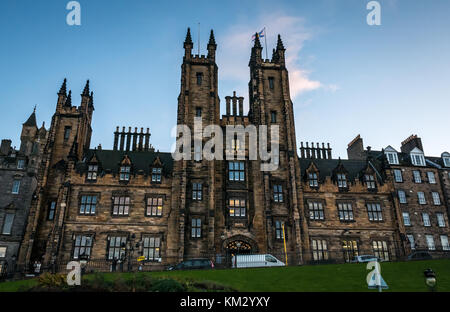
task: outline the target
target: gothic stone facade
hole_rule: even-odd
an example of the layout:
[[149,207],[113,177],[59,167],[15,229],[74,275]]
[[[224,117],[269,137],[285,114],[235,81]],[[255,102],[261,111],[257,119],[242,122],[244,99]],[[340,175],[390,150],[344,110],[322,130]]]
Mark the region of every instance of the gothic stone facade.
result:
[[[296,264],[323,259],[325,240],[327,250],[336,251],[335,256],[342,260],[357,253],[359,246],[395,257],[408,251],[402,246],[398,207],[392,200],[393,183],[389,172],[381,174],[381,165],[376,161],[340,161],[329,159],[318,161],[297,156],[293,109],[289,91],[288,71],[285,65],[285,49],[279,36],[271,61],[262,59],[262,47],[257,37],[250,54],[249,113],[243,113],[243,98],[235,95],[226,97],[226,114],[221,116],[218,92],[218,68],[215,60],[216,44],[212,30],[207,47],[208,55],[192,55],[193,45],[189,29],[184,44],[185,53],[181,67],[181,88],[178,100],[177,124],[194,128],[194,117],[201,118],[203,130],[207,125],[219,125],[224,131],[227,126],[243,126],[278,125],[280,130],[279,145],[280,153],[279,166],[276,171],[261,171],[261,160],[248,160],[249,146],[245,145],[245,160],[214,160],[197,159],[174,161],[171,154],[157,151],[149,144],[150,132],[130,130],[115,131],[113,149],[90,148],[91,126],[94,107],[88,81],[82,93],[80,106],[73,106],[71,92],[67,93],[66,80],[62,85],[40,165],[36,195],[32,202],[25,236],[18,261],[26,267],[36,260],[49,264],[54,262],[61,263],[87,256],[92,260],[110,261],[129,256],[144,256],[149,269],[195,257],[212,257],[217,262],[226,261],[228,255],[238,252],[271,253],[284,260],[284,235],[289,264]],[[311,219],[309,205],[310,201],[320,201],[325,212],[325,221]],[[343,202],[353,204],[353,220],[340,220],[338,209]],[[344,190],[336,186],[336,170],[348,171],[348,187]],[[320,187],[310,187],[306,177],[312,169],[320,174]],[[368,204],[373,204],[371,218],[367,214]],[[375,180],[364,181],[366,175],[372,176]],[[233,144],[244,144],[236,138]],[[377,219],[380,206],[382,219]],[[367,187],[372,181],[376,187]]]

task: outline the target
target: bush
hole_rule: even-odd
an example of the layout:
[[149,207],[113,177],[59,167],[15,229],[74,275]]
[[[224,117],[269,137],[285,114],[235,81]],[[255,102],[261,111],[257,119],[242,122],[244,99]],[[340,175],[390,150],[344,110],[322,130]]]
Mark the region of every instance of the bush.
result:
[[64,274],[52,274],[47,272],[45,273],[44,273],[38,277],[38,287],[51,288],[63,288],[68,286],[66,280],[66,275]]
[[179,282],[175,280],[171,279],[162,279],[155,282],[151,289],[151,291],[158,292],[182,292],[186,290],[185,286],[184,286]]
[[204,280],[206,281],[194,281],[190,284],[194,287],[200,290],[209,291],[222,291],[231,292],[238,291],[228,286],[223,285],[219,283],[212,281]]

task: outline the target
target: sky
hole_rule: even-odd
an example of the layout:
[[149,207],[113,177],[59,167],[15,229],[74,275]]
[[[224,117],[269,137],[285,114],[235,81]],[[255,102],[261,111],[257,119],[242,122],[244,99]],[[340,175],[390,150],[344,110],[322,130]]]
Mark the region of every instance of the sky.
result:
[[347,158],[346,146],[358,133],[372,149],[380,149],[390,145],[398,150],[402,141],[412,134],[421,136],[426,156],[440,156],[443,151],[450,151],[450,140],[446,139],[450,131],[450,35],[450,0],[421,1],[417,0],[381,0],[381,25],[368,26],[366,16],[372,11],[365,8],[369,0],[302,0],[288,1],[244,0],[210,1],[79,0],[81,8],[81,25],[70,26],[66,22],[68,0],[1,0],[0,5],[0,108],[0,138],[12,138],[14,146],[19,146],[21,127],[37,104],[36,114],[39,127],[44,120],[48,129],[55,110],[58,91],[65,76],[73,93],[72,102],[79,105],[83,88],[88,78],[94,95],[94,107],[91,148],[101,144],[104,149],[112,149],[115,126],[150,127],[152,145],[158,150],[169,151],[175,139],[171,135],[171,129],[176,125],[177,99],[179,94],[184,41],[187,27],[191,27],[195,50],[205,55],[209,32],[213,28],[218,47],[216,58],[219,69],[219,95],[223,115],[225,102],[224,97],[237,90],[237,96],[245,96],[245,112],[248,108],[249,57],[252,44],[251,35],[266,27],[268,58],[276,44],[276,35],[280,33],[285,46],[295,118],[297,142],[330,142],[334,157]]

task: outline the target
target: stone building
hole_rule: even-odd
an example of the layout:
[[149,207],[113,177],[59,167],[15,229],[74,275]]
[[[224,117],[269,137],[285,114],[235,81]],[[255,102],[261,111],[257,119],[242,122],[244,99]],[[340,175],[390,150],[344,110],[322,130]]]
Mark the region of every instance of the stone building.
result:
[[1,143],[0,150],[0,258],[0,275],[14,271],[19,250],[25,230],[30,204],[37,185],[37,173],[39,162],[42,152],[43,146],[46,141],[47,132],[43,124],[41,128],[37,128],[35,112],[35,110],[22,126],[21,143],[20,149],[11,146],[11,140],[4,139]]
[[402,221],[400,227],[404,230],[409,243],[409,247],[413,250],[427,250],[436,253],[445,252],[450,250],[448,242],[449,230],[449,223],[445,190],[448,186],[448,175],[443,168],[445,158],[427,157],[424,152],[421,139],[416,135],[412,135],[401,143],[400,152],[389,145],[381,151],[374,151],[369,148],[364,151],[362,138],[358,137],[349,147],[348,152],[349,159],[359,159],[369,157],[383,161],[387,164],[385,169],[392,172],[394,190],[396,195],[395,201],[399,206]]

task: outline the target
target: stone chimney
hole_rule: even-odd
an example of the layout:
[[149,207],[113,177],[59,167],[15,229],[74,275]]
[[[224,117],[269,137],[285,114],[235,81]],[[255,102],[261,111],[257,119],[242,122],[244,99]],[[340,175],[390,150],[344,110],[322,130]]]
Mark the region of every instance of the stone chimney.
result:
[[8,139],[4,139],[1,141],[0,152],[3,155],[8,155],[11,148],[11,145],[12,141]]
[[364,150],[363,141],[359,134],[358,136],[353,139],[348,145],[347,150],[348,159],[351,160],[363,160],[366,158]]
[[418,148],[423,152],[423,148],[421,140],[417,135],[411,135],[401,143],[401,152],[406,153],[410,153],[413,149],[417,147]]

